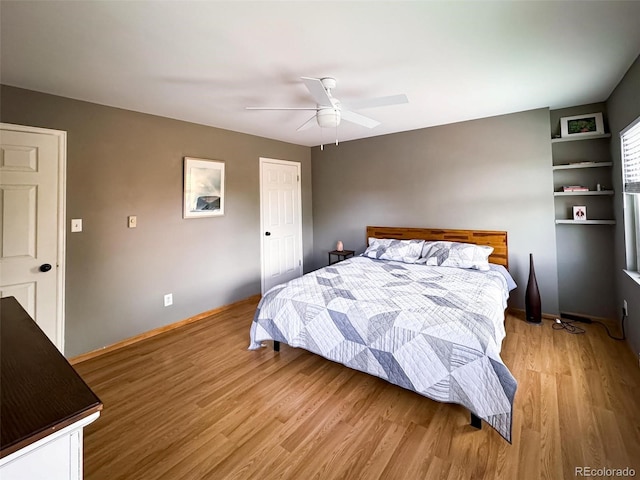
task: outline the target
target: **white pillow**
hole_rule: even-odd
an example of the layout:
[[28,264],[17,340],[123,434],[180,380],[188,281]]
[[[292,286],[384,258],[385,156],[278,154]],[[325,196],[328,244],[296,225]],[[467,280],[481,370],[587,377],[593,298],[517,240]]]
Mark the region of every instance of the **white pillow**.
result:
[[487,271],[490,269],[488,259],[495,248],[488,246],[464,243],[443,241],[437,241],[435,242],[425,242],[422,252],[422,259],[426,265],[433,266],[444,266]]
[[369,245],[363,254],[364,256],[377,259],[398,261],[406,263],[416,263],[420,257],[425,240],[408,240],[386,239],[378,239],[370,236],[369,241]]

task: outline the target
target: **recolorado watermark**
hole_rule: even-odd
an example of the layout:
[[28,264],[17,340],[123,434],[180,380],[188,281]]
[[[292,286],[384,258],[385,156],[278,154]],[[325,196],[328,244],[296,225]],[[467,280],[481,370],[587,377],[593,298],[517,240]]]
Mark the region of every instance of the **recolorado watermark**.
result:
[[575,476],[578,477],[636,477],[636,471],[632,468],[628,467],[622,468],[596,468],[585,466],[575,467]]

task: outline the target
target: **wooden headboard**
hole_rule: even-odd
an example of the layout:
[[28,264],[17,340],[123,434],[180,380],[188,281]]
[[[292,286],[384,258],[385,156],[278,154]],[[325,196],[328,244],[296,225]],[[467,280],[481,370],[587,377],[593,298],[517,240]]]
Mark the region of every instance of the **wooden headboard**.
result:
[[508,269],[508,258],[507,231],[465,230],[393,227],[383,227],[367,226],[367,245],[369,237],[382,238],[405,239],[414,239],[432,241],[437,241],[439,240],[492,246],[494,249],[488,260],[492,263],[501,265]]

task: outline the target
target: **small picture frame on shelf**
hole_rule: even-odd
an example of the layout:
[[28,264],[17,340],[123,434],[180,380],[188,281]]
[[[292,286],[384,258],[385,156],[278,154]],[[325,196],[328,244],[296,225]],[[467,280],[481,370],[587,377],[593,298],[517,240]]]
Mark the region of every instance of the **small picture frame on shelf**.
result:
[[574,221],[586,221],[587,219],[587,215],[586,206],[573,206],[573,217]]
[[567,117],[562,117],[560,120],[562,138],[569,138],[598,135],[601,135],[605,133],[602,112],[585,114]]

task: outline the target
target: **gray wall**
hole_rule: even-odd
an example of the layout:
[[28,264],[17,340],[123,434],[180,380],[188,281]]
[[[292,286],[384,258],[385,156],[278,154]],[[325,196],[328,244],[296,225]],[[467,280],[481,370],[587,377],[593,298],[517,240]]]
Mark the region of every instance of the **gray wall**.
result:
[[[311,257],[313,247],[310,148],[204,126],[3,86],[0,91],[0,119],[4,122],[68,131],[67,182],[67,219],[82,217],[84,232],[71,234],[67,222],[66,317],[66,355],[74,356],[241,299],[260,293],[259,156],[302,162],[303,247],[306,266]],[[226,164],[226,201],[224,217],[186,220],[182,218],[183,156],[223,160]],[[174,306],[163,308],[163,294],[172,292],[174,296]],[[137,229],[127,229],[127,215],[138,215]]]
[[[613,255],[614,249],[614,227],[607,225],[556,225],[558,268],[559,299],[561,311],[584,314],[590,316],[609,318],[616,318]],[[611,161],[610,148],[611,140],[607,138],[556,143],[552,144],[553,164],[559,164],[580,161],[593,161],[602,162]],[[600,196],[580,197],[555,197],[556,218],[571,218],[573,205],[587,205],[587,219],[614,219],[613,198]],[[595,189],[595,185],[599,183],[611,189],[612,183],[612,170],[608,168],[591,168],[587,169],[556,171],[554,175],[554,187],[579,184]],[[602,112],[605,125],[605,132],[609,132],[607,108],[604,102],[550,111],[551,134],[560,134],[560,118],[587,113]]]
[[611,157],[614,163],[613,174],[614,188],[616,192],[615,199],[615,216],[617,220],[615,231],[615,259],[616,310],[620,316],[623,298],[628,301],[629,317],[625,325],[627,330],[628,340],[634,352],[640,353],[640,286],[631,279],[623,270],[627,267],[625,255],[623,197],[622,192],[622,177],[619,133],[634,120],[640,116],[640,57],[638,57],[613,92],[607,101],[608,114],[610,127],[612,133],[611,150]]
[[317,267],[326,265],[328,251],[333,249],[337,240],[342,240],[347,248],[362,252],[365,246],[365,226],[371,225],[500,230],[508,231],[510,270],[520,288],[512,293],[511,306],[524,309],[524,294],[529,268],[529,253],[533,253],[544,313],[555,314],[559,312],[551,160],[551,145],[549,137],[549,109],[531,111],[347,142],[334,146],[312,149],[312,160],[314,240],[314,260]]
[[[505,230],[509,233],[510,269],[520,287],[512,293],[511,306],[522,308],[528,270],[528,253],[533,253],[545,313],[556,314],[561,308],[573,310],[579,289],[565,278],[573,260],[556,253],[551,146],[549,142],[549,118],[553,132],[560,116],[586,111],[608,111],[611,140],[616,227],[613,234],[614,271],[606,253],[598,262],[607,280],[595,289],[605,310],[583,312],[603,316],[618,312],[624,297],[629,303],[628,333],[633,350],[640,352],[640,287],[621,271],[625,267],[620,158],[618,132],[640,115],[640,58],[636,61],[606,103],[550,112],[542,109],[378,137],[314,149],[242,134],[4,86],[0,87],[0,121],[68,131],[67,190],[67,219],[84,218],[84,232],[67,235],[66,355],[74,356],[260,292],[259,156],[301,161],[303,189],[303,235],[305,271],[325,265],[327,252],[343,239],[346,248],[365,249],[365,225],[413,226]],[[223,218],[182,220],[182,158],[186,156],[225,160],[227,168],[227,212]],[[162,308],[162,294],[173,292],[175,306]],[[590,247],[571,258],[583,264],[594,250]],[[577,242],[558,235],[558,252]],[[138,215],[138,229],[126,228],[126,216]],[[612,240],[600,230],[594,243],[601,246]]]

